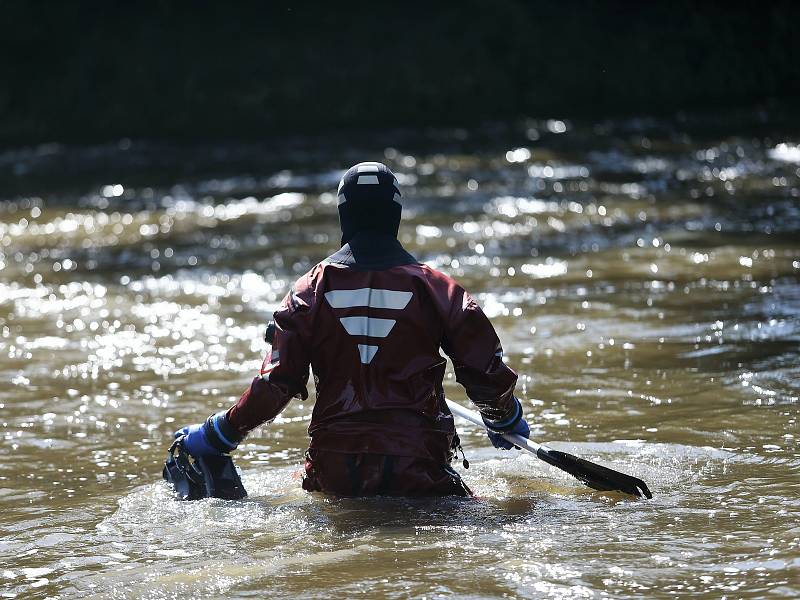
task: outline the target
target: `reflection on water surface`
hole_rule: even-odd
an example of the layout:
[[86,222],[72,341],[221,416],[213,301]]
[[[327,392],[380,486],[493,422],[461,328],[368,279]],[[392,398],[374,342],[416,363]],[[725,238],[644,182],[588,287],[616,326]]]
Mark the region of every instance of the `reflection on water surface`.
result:
[[[232,167],[154,172],[126,158],[138,144],[109,150],[108,165],[125,164],[118,179],[40,183],[43,191],[0,197],[0,400],[2,435],[0,471],[0,590],[7,597],[257,597],[387,596],[663,597],[678,593],[796,597],[800,565],[798,419],[800,332],[800,136],[750,122],[711,132],[695,123],[648,119],[594,124],[542,121],[496,135],[438,132],[396,148],[384,144],[271,158],[270,168]],[[464,423],[462,439],[472,467],[464,474],[477,500],[340,500],[304,494],[298,481],[312,401],[293,403],[275,423],[252,434],[237,455],[250,496],[245,502],[175,503],[158,477],[170,431],[233,402],[261,361],[263,325],[295,277],[338,246],[334,188],[342,169],[359,160],[385,159],[406,185],[403,242],[422,260],[455,276],[471,289],[496,324],[520,386],[535,438],[644,478],[656,496],[647,503],[595,492],[533,458],[487,448],[482,434]],[[93,160],[87,150],[57,148],[0,155],[0,163],[29,174],[55,155]],[[448,379],[448,395],[463,401],[461,390]]]

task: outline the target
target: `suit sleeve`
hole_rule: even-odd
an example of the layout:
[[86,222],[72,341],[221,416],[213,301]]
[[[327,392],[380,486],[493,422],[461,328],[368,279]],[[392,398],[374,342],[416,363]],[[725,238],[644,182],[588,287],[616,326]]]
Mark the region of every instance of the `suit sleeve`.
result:
[[286,406],[292,398],[306,399],[308,395],[306,387],[309,375],[310,356],[309,352],[314,302],[314,291],[309,274],[300,279],[284,299],[279,309],[274,313],[275,331],[271,349],[266,355],[259,374],[237,402],[227,413],[228,421],[240,435],[244,435],[256,427],[275,418]]
[[518,420],[519,404],[513,394],[518,375],[504,363],[502,346],[492,325],[480,307],[470,295],[452,279],[439,275],[434,285],[434,293],[444,319],[444,334],[441,348],[452,360],[457,381],[464,387],[469,398],[479,409],[485,420],[498,423],[509,423]]

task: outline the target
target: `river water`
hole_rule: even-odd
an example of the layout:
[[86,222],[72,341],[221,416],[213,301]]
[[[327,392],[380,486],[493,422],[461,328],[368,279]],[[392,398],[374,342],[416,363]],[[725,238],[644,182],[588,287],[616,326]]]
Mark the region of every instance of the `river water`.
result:
[[[12,175],[0,205],[0,596],[9,598],[340,597],[564,597],[797,597],[800,593],[800,461],[798,418],[800,335],[800,153],[798,129],[747,114],[711,122],[703,116],[579,123],[545,120],[473,131],[441,131],[324,146],[190,152],[131,142],[86,149],[52,145],[0,154],[0,169]],[[276,422],[253,433],[235,455],[250,496],[244,501],[177,502],[159,476],[172,431],[235,401],[257,371],[265,348],[262,329],[294,278],[338,247],[335,188],[342,170],[361,160],[384,160],[404,184],[405,221],[400,238],[419,259],[458,278],[479,300],[499,332],[533,431],[531,438],[643,478],[655,494],[649,502],[591,490],[532,456],[495,450],[474,426],[458,422],[470,467],[456,466],[478,497],[474,500],[337,499],[303,493],[298,480],[313,400],[292,403]],[[450,399],[468,402],[450,376],[445,385]],[[36,175],[61,169],[54,179]]]

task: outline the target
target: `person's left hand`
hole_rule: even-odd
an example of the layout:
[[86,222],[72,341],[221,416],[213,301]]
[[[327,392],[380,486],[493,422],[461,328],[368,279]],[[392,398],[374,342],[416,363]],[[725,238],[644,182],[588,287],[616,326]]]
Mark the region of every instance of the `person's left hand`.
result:
[[174,433],[175,439],[184,435],[182,443],[185,449],[195,458],[206,456],[218,456],[229,452],[235,449],[243,436],[238,435],[236,431],[231,428],[224,413],[220,412],[212,416],[203,423],[183,427]]
[[173,434],[177,438],[183,436],[183,446],[189,454],[196,458],[203,456],[208,456],[213,455],[218,456],[223,453],[213,446],[209,441],[205,431],[205,423],[201,423],[183,427]]

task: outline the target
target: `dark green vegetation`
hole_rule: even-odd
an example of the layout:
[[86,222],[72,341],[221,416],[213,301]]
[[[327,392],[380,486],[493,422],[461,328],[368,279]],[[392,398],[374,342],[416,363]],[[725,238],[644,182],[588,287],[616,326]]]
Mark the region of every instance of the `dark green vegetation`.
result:
[[96,142],[126,137],[166,139],[262,139],[274,134],[437,125],[468,125],[477,121],[533,115],[569,116],[668,112],[686,108],[754,105],[798,96],[800,89],[800,48],[796,36],[800,4],[786,1],[761,3],[727,2],[526,2],[521,0],[445,3],[403,3],[195,2],[102,3],[0,0],[0,143],[15,144],[48,141]]

